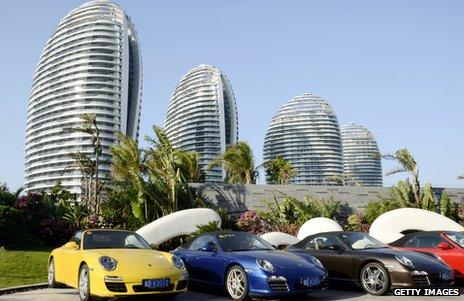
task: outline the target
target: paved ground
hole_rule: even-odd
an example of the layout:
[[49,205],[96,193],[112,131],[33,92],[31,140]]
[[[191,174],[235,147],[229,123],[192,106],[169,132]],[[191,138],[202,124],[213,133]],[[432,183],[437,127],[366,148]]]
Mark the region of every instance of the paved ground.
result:
[[[311,300],[319,301],[328,300],[353,300],[374,301],[397,300],[404,301],[421,300],[434,301],[447,300],[452,301],[457,300],[464,301],[464,296],[456,297],[405,297],[385,296],[377,297],[364,294],[359,291],[353,290],[341,291],[343,290],[327,290],[323,292],[316,292],[311,294],[305,299],[298,299],[298,301]],[[0,300],[17,301],[78,301],[79,298],[75,289],[43,289],[32,291],[0,296]],[[201,293],[200,291],[192,291],[179,296],[174,300],[179,301],[229,301],[230,299],[220,293],[210,294]],[[153,298],[152,301],[163,300],[163,298]],[[130,300],[128,299],[119,299],[122,300]]]

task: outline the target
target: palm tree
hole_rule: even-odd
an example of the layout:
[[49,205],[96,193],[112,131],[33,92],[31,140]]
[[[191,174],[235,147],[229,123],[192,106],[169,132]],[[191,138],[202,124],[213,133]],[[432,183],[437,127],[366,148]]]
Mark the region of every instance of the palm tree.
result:
[[177,211],[179,207],[179,202],[184,195],[188,200],[193,201],[193,197],[190,189],[188,185],[189,181],[194,180],[198,180],[200,176],[198,161],[198,156],[186,151],[174,148],[161,127],[153,127],[157,139],[146,137],[146,139],[152,146],[146,150],[146,167],[149,180],[156,190],[163,192],[153,198],[161,210],[163,215]]
[[412,155],[407,148],[396,151],[394,155],[390,154],[380,155],[384,159],[397,161],[399,164],[399,166],[387,172],[386,176],[404,172],[408,173],[411,177],[412,183],[412,187],[415,203],[415,207],[419,208],[421,203],[420,191],[419,174],[419,170],[416,162]]
[[112,173],[113,180],[117,186],[123,189],[130,202],[133,214],[138,219],[144,221],[148,221],[148,205],[147,205],[144,176],[144,170],[142,153],[138,146],[137,142],[128,136],[121,133],[117,135],[119,141],[118,145],[114,146],[111,150],[113,158]]
[[247,142],[239,141],[237,144],[228,146],[225,151],[209,164],[208,168],[210,169],[216,166],[222,166],[226,172],[227,176],[227,181],[230,183],[234,183],[255,184],[258,174],[257,167],[255,167],[253,152]]
[[275,158],[267,161],[262,165],[264,166],[267,178],[267,182],[270,184],[286,185],[296,174],[296,172],[291,162],[279,156]]
[[87,134],[91,137],[93,152],[93,157],[81,152],[74,153],[70,155],[75,160],[75,166],[77,166],[83,174],[84,178],[83,184],[84,196],[84,203],[90,204],[93,211],[98,214],[100,207],[101,198],[100,196],[103,185],[99,178],[99,167],[102,162],[101,162],[100,158],[102,154],[102,147],[100,137],[100,131],[98,126],[96,114],[84,114],[80,116],[82,120],[81,124],[73,127],[64,128],[64,131],[69,132],[77,132]]

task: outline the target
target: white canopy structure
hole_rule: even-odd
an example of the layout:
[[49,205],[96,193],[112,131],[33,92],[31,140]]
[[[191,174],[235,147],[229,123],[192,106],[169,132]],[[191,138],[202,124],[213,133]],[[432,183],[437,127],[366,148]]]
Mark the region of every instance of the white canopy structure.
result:
[[324,232],[339,231],[343,231],[343,228],[335,221],[331,219],[323,217],[316,217],[309,220],[302,225],[296,237],[301,240],[313,234]]
[[218,227],[221,227],[221,218],[214,210],[206,208],[198,208],[194,209],[189,209],[176,212],[158,219],[144,226],[136,231],[140,235],[152,245],[158,245],[170,239],[184,235],[188,235],[197,231],[197,226],[207,224],[211,222],[218,222]]
[[404,236],[404,233],[412,230],[423,231],[435,231],[439,230],[448,231],[464,231],[464,227],[444,216],[437,213],[426,210],[414,208],[402,208],[393,210],[380,215],[371,225],[369,234],[384,243],[390,243]]
[[280,232],[270,232],[262,235],[260,237],[265,240],[272,245],[279,248],[281,246],[288,246],[293,245],[299,242],[300,240],[296,237],[286,233]]

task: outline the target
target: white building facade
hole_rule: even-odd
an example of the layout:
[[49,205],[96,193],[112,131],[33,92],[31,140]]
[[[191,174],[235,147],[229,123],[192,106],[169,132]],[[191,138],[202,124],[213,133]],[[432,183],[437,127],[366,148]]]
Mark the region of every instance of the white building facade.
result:
[[31,192],[48,191],[59,181],[65,189],[79,194],[81,190],[82,176],[69,154],[77,152],[91,154],[93,151],[90,136],[82,133],[71,133],[64,130],[79,125],[82,121],[79,116],[87,113],[96,114],[102,145],[102,158],[106,163],[100,165],[99,173],[103,180],[109,178],[111,156],[109,149],[117,143],[116,133],[121,132],[135,139],[138,139],[142,88],[142,72],[140,46],[136,31],[131,20],[119,6],[111,2],[103,0],[88,2],[73,10],[62,19],[53,34],[48,40],[40,58],[34,76],[27,111],[25,157],[25,168],[26,190]]
[[295,169],[297,174],[290,182],[290,184],[305,185],[319,185],[334,184],[334,178],[341,178],[343,173],[342,145],[339,125],[337,117],[329,103],[320,97],[307,93],[295,97],[283,105],[272,119],[267,130],[264,143],[264,161],[270,160],[277,157],[281,157],[291,162]]
[[238,140],[238,116],[235,98],[232,88],[225,74],[219,69],[210,65],[200,65],[187,73],[176,87],[169,103],[164,128],[168,137],[175,148],[198,152],[200,167],[205,173],[205,182],[221,182],[225,177],[224,171],[219,166],[208,170],[207,165],[225,150],[226,146],[235,144]]
[[364,126],[354,123],[348,123],[348,124],[341,126],[341,131],[343,147],[344,170],[345,176],[348,181],[353,180],[356,184],[364,186],[375,186],[379,187],[383,186],[382,168],[379,150],[376,140],[370,131]]

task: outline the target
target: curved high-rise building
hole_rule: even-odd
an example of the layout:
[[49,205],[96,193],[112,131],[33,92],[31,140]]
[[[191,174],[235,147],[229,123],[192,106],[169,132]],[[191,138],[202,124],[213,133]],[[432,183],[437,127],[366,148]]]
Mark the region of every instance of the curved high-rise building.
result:
[[80,116],[87,113],[96,114],[101,137],[102,151],[102,160],[107,162],[100,165],[99,174],[104,179],[108,177],[110,170],[110,147],[117,143],[116,133],[121,132],[134,138],[138,136],[141,103],[142,77],[140,46],[133,23],[123,10],[116,4],[105,0],[88,2],[69,12],[60,22],[54,32],[48,40],[37,65],[33,80],[27,111],[25,157],[26,191],[47,191],[59,181],[66,189],[79,194],[81,190],[82,177],[69,154],[78,152],[92,154],[91,136],[81,133],[69,133],[63,129],[78,126],[81,122]]
[[379,149],[375,138],[367,128],[361,125],[354,123],[348,123],[348,124],[341,126],[341,131],[343,147],[344,169],[345,177],[349,182],[351,178],[356,183],[363,186],[382,186],[383,182],[381,160],[379,154]]
[[340,178],[343,173],[342,145],[339,124],[335,113],[327,101],[317,96],[305,92],[303,95],[297,96],[284,104],[270,122],[265,138],[264,147],[264,160],[266,161],[280,156],[291,162],[297,173],[290,183],[306,185],[321,185],[334,183],[334,178]]
[[176,87],[169,103],[165,123],[165,132],[175,148],[198,152],[200,161],[200,166],[205,173],[205,182],[218,182],[223,180],[225,176],[224,171],[218,167],[208,170],[207,165],[215,158],[224,151],[227,145],[235,144],[238,139],[238,116],[234,93],[227,77],[220,69],[209,65],[200,65],[187,73]]

